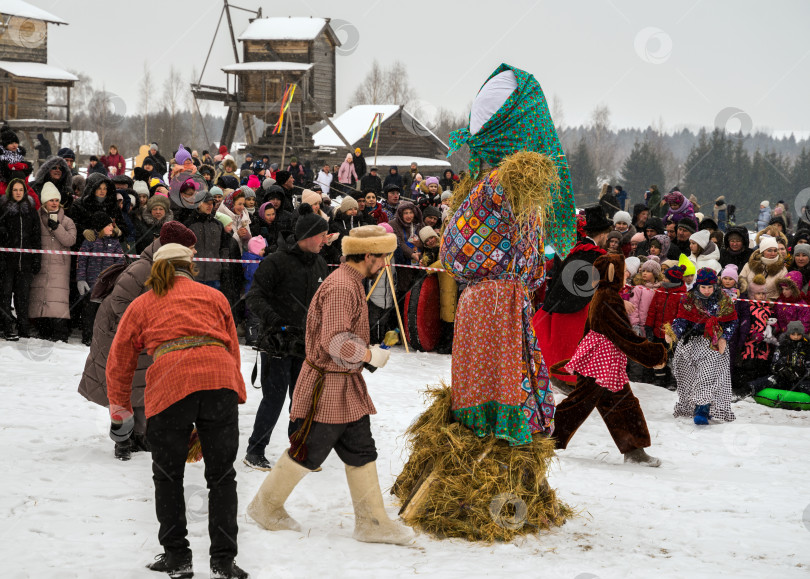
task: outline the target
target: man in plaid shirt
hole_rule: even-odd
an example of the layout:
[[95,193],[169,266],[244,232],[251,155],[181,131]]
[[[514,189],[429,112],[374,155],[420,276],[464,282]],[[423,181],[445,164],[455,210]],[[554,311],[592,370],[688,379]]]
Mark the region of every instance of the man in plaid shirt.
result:
[[371,433],[369,415],[376,413],[361,373],[364,363],[380,369],[387,363],[389,352],[379,346],[369,347],[369,323],[363,281],[376,275],[385,265],[385,257],[396,249],[396,237],[377,225],[357,227],[341,241],[345,262],[321,284],[310,305],[306,327],[306,359],[296,384],[290,415],[295,431],[291,438],[291,448],[282,454],[248,508],[248,514],[267,530],[301,530],[300,526],[283,508],[287,497],[306,474],[319,468],[333,448],[344,463],[355,511],[356,523],[353,537],[359,541],[407,545],[414,538],[411,530],[389,519],[385,511],[376,468],[377,450]]

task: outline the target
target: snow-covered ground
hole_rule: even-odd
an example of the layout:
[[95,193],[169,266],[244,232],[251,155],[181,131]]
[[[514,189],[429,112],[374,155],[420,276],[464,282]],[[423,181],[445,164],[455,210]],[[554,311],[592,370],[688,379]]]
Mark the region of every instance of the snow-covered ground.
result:
[[[550,474],[561,498],[576,509],[579,515],[553,531],[503,544],[485,545],[419,535],[415,546],[407,548],[356,543],[352,538],[353,512],[342,465],[333,453],[322,471],[305,478],[290,498],[288,509],[306,528],[305,533],[263,531],[243,514],[265,474],[237,464],[240,507],[239,564],[255,577],[420,576],[464,577],[519,576],[590,579],[616,577],[806,577],[810,576],[810,443],[810,413],[774,410],[748,402],[736,404],[737,422],[698,429],[688,421],[671,418],[675,394],[646,384],[633,386],[641,400],[654,442],[651,452],[665,460],[660,469],[624,465],[597,413],[585,424]],[[0,577],[159,578],[143,567],[159,550],[149,455],[138,452],[128,464],[113,460],[106,411],[84,400],[76,391],[88,349],[76,343],[58,345],[22,340],[15,344],[0,341],[0,398],[2,465],[0,469]],[[379,413],[371,421],[380,453],[379,470],[383,486],[389,488],[406,457],[402,432],[424,407],[423,386],[449,376],[450,358],[431,354],[409,354],[396,348],[387,368],[366,377]],[[185,482],[190,537],[197,577],[208,577],[206,495],[202,463],[187,465]],[[241,454],[249,436],[261,392],[248,386],[248,402],[240,410]],[[267,451],[271,463],[285,449],[285,413]],[[255,356],[243,348],[243,373],[248,379]],[[390,515],[398,511],[392,496],[385,494]]]

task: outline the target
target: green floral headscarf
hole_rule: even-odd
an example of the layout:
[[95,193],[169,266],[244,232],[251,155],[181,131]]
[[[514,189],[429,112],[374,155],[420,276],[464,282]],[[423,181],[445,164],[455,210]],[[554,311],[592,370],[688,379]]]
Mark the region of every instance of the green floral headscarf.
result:
[[575,207],[567,161],[554,126],[542,88],[533,75],[506,64],[501,64],[489,77],[486,82],[504,71],[511,70],[515,75],[517,87],[500,108],[481,128],[475,135],[471,135],[469,126],[450,133],[448,157],[466,144],[470,150],[469,172],[474,178],[478,176],[482,161],[496,167],[505,157],[520,151],[530,151],[544,154],[554,162],[559,176],[559,185],[551,191],[552,197],[551,220],[547,223],[546,242],[552,244],[560,256],[564,258],[576,243]]

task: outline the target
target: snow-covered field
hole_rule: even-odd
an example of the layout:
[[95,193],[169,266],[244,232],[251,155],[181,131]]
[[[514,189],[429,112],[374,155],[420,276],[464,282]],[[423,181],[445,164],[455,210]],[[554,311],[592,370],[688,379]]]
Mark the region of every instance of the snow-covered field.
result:
[[[737,422],[698,429],[688,421],[671,418],[675,394],[649,385],[636,385],[654,441],[651,452],[665,461],[660,469],[624,465],[597,412],[585,424],[550,474],[561,498],[578,510],[578,516],[554,531],[504,544],[485,545],[419,535],[413,548],[362,544],[352,540],[353,514],[342,465],[333,453],[320,473],[309,475],[293,493],[287,508],[305,527],[305,533],[263,531],[243,514],[265,474],[237,464],[240,507],[239,564],[255,577],[420,576],[464,577],[519,576],[588,579],[616,577],[770,577],[775,578],[810,577],[810,413],[773,410],[748,402],[736,404]],[[87,349],[79,344],[60,345],[23,340],[16,344],[0,341],[0,398],[2,466],[0,470],[0,577],[159,578],[143,567],[159,550],[149,454],[137,453],[128,464],[113,460],[106,411],[84,400],[76,391]],[[379,413],[371,421],[380,453],[379,468],[383,486],[389,488],[405,459],[403,431],[424,407],[423,386],[449,376],[450,358],[431,354],[409,354],[396,348],[387,368],[367,377]],[[197,577],[208,577],[206,495],[202,463],[187,465],[185,482],[190,536]],[[261,392],[248,386],[248,402],[241,409],[241,454],[249,436]],[[271,463],[285,449],[285,413],[267,451]],[[254,356],[243,348],[243,373],[249,378]],[[398,512],[392,496],[385,493],[390,515]]]

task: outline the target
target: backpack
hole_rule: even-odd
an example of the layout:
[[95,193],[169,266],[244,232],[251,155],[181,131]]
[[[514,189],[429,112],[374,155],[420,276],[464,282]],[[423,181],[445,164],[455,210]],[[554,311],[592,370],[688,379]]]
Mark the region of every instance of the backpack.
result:
[[124,262],[119,264],[114,264],[103,270],[99,275],[91,292],[90,301],[96,303],[101,303],[113,290],[120,275],[130,264],[129,259],[125,257]]

